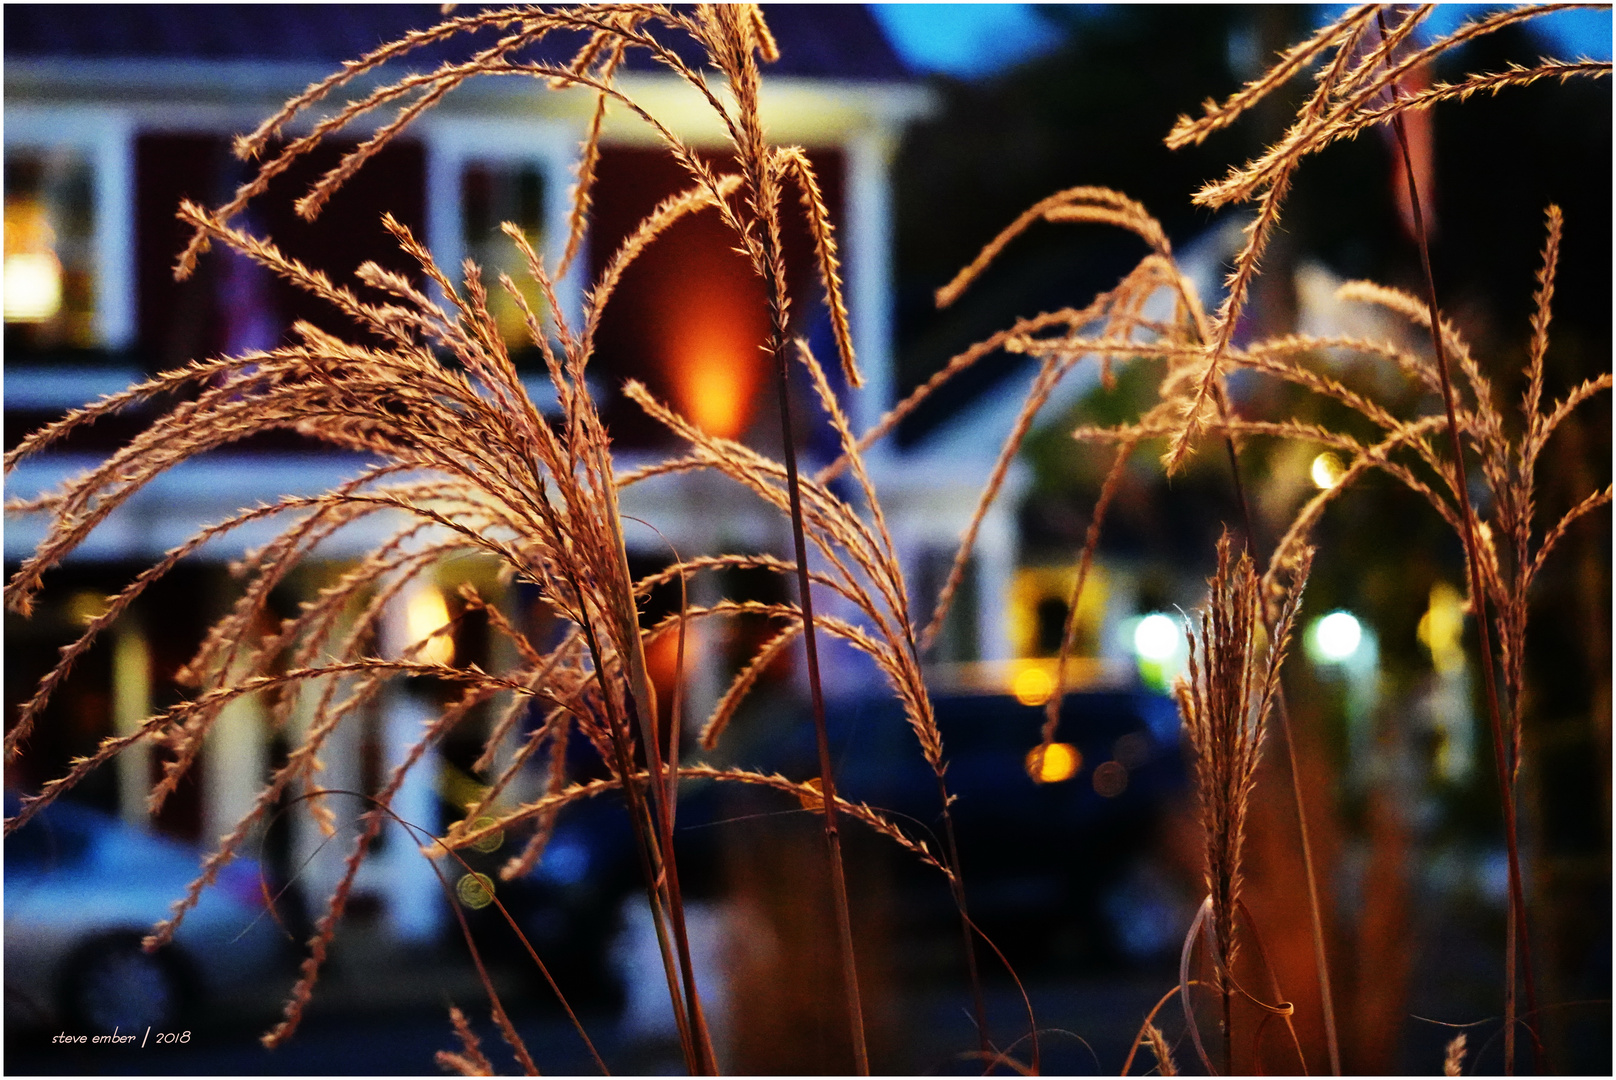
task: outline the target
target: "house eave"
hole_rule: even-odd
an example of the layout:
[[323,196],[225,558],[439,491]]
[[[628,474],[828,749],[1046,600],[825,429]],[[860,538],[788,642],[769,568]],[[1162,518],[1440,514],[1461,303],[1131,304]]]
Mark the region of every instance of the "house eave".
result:
[[[140,122],[164,126],[221,125],[235,127],[253,124],[334,70],[330,64],[275,61],[44,58],[8,60],[3,70],[8,112],[21,106],[115,109]],[[895,132],[906,123],[932,114],[938,106],[935,93],[921,84],[824,79],[783,76],[765,80],[760,100],[765,126],[775,141],[832,145],[869,132]],[[445,98],[434,114],[441,118],[511,117],[518,114],[582,129],[593,109],[593,95],[584,89],[557,93],[536,79],[487,78],[470,81]],[[682,139],[703,146],[726,142],[723,124],[697,90],[672,74],[627,73],[618,78],[621,89]],[[655,144],[656,131],[620,105],[610,110],[604,138],[618,144]],[[332,105],[355,99],[381,83],[377,76],[367,76],[331,94]],[[316,108],[298,128],[305,128],[332,110],[329,104]],[[401,69],[394,68],[384,77],[397,77]]]

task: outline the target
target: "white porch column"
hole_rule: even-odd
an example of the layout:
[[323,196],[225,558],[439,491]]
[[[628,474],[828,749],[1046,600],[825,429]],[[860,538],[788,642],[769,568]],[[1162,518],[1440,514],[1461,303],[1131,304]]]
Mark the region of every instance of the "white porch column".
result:
[[[416,943],[432,942],[442,925],[446,914],[442,888],[426,856],[418,849],[442,831],[437,799],[438,753],[429,748],[412,768],[391,803],[394,814],[422,831],[406,837],[406,829],[390,819],[385,828],[389,837],[385,851],[379,857],[377,868],[386,876],[380,887],[385,900],[388,923],[397,941]],[[394,686],[383,695],[381,734],[384,746],[385,780],[403,761],[435,716],[433,710],[414,693]],[[453,880],[459,867],[451,862],[445,864]]]
[[[431,942],[441,927],[446,914],[441,885],[431,863],[419,848],[442,831],[437,796],[440,760],[436,747],[428,747],[413,764],[392,800],[392,813],[415,828],[408,830],[392,819],[384,826],[388,839],[384,850],[373,858],[368,879],[384,899],[387,922],[396,940],[408,943]],[[394,682],[380,696],[378,733],[384,765],[380,782],[385,785],[406,760],[435,717],[435,710],[416,693]],[[399,657],[435,628],[441,617],[410,618],[411,608],[441,611],[441,602],[431,604],[436,587],[429,572],[413,578],[388,605],[379,628],[381,652],[386,657]],[[458,876],[452,863],[447,864],[451,877]]]
[[224,707],[207,734],[203,762],[202,838],[205,845],[211,845],[234,828],[252,809],[268,775],[268,750],[264,703],[258,694],[236,698]]
[[[358,833],[353,823],[366,807],[350,794],[334,794],[307,799],[293,814],[292,867],[301,869],[300,883],[312,914],[323,912],[324,904],[344,874],[344,864]],[[362,779],[360,765],[362,716],[350,714],[327,737],[318,756],[325,768],[312,774],[312,783],[300,786],[299,796],[311,788],[346,792],[359,791]],[[325,679],[303,689],[294,714],[294,739],[298,744],[306,740],[314,718],[314,706],[323,691]],[[315,822],[313,813],[329,811],[335,832],[329,838]],[[353,679],[343,679],[345,686],[333,696],[333,708],[352,688]]]
[[977,577],[977,623],[979,655],[984,661],[1000,661],[1013,659],[1013,650],[1009,631],[1008,608],[1017,555],[1014,511],[1021,484],[1006,484],[1007,490],[1002,493],[982,522],[975,550]]
[[[846,201],[843,230],[848,302],[854,346],[866,388],[852,394],[848,409],[856,434],[869,429],[894,403],[896,380],[893,332],[892,250],[894,231],[891,168],[896,146],[895,132],[883,127],[860,132],[846,143]],[[871,460],[887,456],[884,443],[870,449]]]
[[[297,803],[287,819],[290,827],[290,863],[312,916],[318,918],[344,871],[344,864],[357,835],[353,822],[365,807],[350,794],[313,797]],[[298,785],[294,795],[303,796],[311,789],[359,790],[362,779],[360,763],[363,714],[349,714],[324,740],[317,758],[325,768],[311,772],[309,780]],[[315,708],[329,686],[328,678],[300,682],[289,723],[288,739],[293,746],[305,744],[315,720]],[[331,642],[342,642],[353,629],[353,615],[344,612],[333,628]],[[331,697],[331,708],[337,708],[355,686],[353,678],[341,678]],[[317,823],[314,815],[328,812],[336,830],[329,838]]]
[[[426,243],[434,259],[451,281],[458,281],[460,265],[465,258],[461,218],[463,155],[460,147],[431,127],[425,130],[426,167],[425,172]],[[434,285],[432,291],[434,297],[440,290]]]
[[135,277],[134,138],[129,118],[117,112],[105,115],[93,152],[95,175],[95,278],[94,315],[97,339],[108,349],[122,349],[133,345],[136,334]]
[[[149,646],[142,628],[120,624],[114,636],[113,677],[113,723],[115,735],[121,736],[132,735],[151,714],[151,664]],[[142,740],[129,747],[116,757],[118,781],[120,816],[125,823],[144,830],[150,827],[150,816],[147,810],[147,794],[151,786],[150,743]]]

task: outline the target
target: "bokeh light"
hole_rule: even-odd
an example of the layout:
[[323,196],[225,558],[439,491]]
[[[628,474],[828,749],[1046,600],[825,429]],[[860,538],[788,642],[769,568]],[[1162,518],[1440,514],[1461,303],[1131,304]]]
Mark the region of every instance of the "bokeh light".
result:
[[1149,761],[1151,750],[1149,737],[1141,732],[1132,732],[1119,737],[1113,745],[1113,754],[1116,760],[1129,769],[1138,768]]
[[1348,660],[1357,652],[1363,637],[1363,629],[1358,619],[1347,611],[1335,611],[1324,616],[1315,622],[1311,636],[1312,644],[1312,654],[1315,660],[1325,663],[1342,663]]
[[1055,685],[1052,675],[1042,666],[1025,666],[1013,676],[1011,688],[1013,696],[1023,705],[1034,707],[1044,705],[1054,693]]
[[1170,616],[1160,613],[1152,613],[1141,618],[1135,629],[1133,637],[1134,649],[1140,658],[1160,663],[1172,659],[1180,649],[1180,631],[1178,623]]
[[1325,451],[1314,458],[1310,468],[1310,476],[1315,486],[1323,491],[1336,487],[1346,470],[1338,456],[1331,452]]
[[[472,847],[479,852],[488,853],[498,849],[503,844],[504,838],[503,830],[497,829],[488,833],[472,843]],[[496,824],[495,818],[483,816],[474,820],[470,826],[473,831],[480,830]]]
[[481,909],[492,903],[494,896],[494,884],[486,874],[471,872],[464,875],[457,881],[456,888],[457,897],[463,905],[474,910]]
[[1051,743],[1047,748],[1035,747],[1027,754],[1026,769],[1029,775],[1041,783],[1058,783],[1072,778],[1081,767],[1082,758],[1078,749],[1069,743]]
[[415,654],[415,658],[426,663],[446,665],[454,659],[454,642],[447,633],[434,637],[430,637],[450,621],[447,603],[441,591],[435,587],[424,587],[411,592],[406,607],[406,625],[409,644],[413,645],[429,638],[424,646]]
[[1105,798],[1115,798],[1125,791],[1129,779],[1127,767],[1114,760],[1101,763],[1094,771],[1092,778],[1093,787],[1096,793]]

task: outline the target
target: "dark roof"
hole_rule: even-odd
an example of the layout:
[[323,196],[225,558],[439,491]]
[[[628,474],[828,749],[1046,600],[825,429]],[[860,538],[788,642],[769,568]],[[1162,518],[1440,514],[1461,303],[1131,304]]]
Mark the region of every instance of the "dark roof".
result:
[[[85,59],[150,59],[304,61],[335,63],[361,56],[373,48],[440,21],[439,4],[236,4],[6,4],[4,8],[4,56],[6,60]],[[900,80],[909,76],[875,20],[863,4],[766,5],[766,18],[781,48],[781,61],[767,70],[782,75],[863,80]],[[473,42],[494,41],[491,32],[424,47],[413,54],[416,67],[469,56]],[[548,39],[523,55],[532,59],[558,60],[573,54],[578,37]],[[629,68],[643,70],[656,66],[641,50],[632,51],[628,60]],[[688,60],[694,60],[696,51],[668,35],[664,39]],[[474,6],[460,5],[455,13],[473,12]]]

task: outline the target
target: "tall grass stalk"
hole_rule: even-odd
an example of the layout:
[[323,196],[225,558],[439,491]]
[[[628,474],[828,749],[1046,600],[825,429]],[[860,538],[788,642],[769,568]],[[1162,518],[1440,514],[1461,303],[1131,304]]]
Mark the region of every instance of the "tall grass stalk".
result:
[[[1261,584],[1249,554],[1242,552],[1236,560],[1228,533],[1219,540],[1217,571],[1209,581],[1210,595],[1196,630],[1185,630],[1189,650],[1188,673],[1174,685],[1174,695],[1195,755],[1197,784],[1205,833],[1206,915],[1215,986],[1221,998],[1225,1072],[1236,1072],[1232,1004],[1236,989],[1235,963],[1239,942],[1235,923],[1242,908],[1243,860],[1247,816],[1268,715],[1279,684],[1279,673],[1311,562],[1312,550],[1303,549],[1295,563],[1283,569],[1290,582],[1271,622],[1265,615]],[[1187,1015],[1190,1000],[1181,987]]]
[[[1326,1041],[1326,1048],[1332,1075],[1341,1076],[1340,1051],[1328,955],[1311,839],[1306,814],[1295,744],[1284,686],[1282,682],[1276,689],[1274,707],[1285,749],[1305,880],[1315,969]],[[1239,459],[1232,434],[1224,432],[1224,440],[1238,506],[1243,524],[1246,549],[1255,555],[1256,536],[1241,474]]]
[[[1441,330],[1441,320],[1422,204],[1425,197],[1418,187],[1402,112],[1395,113],[1392,118],[1412,214],[1425,287],[1431,334],[1452,456],[1453,489],[1457,497],[1478,639],[1478,651],[1502,806],[1508,863],[1509,899],[1506,957],[1504,1032],[1504,1074],[1512,1076],[1515,1066],[1517,947],[1521,957],[1527,1003],[1526,1026],[1536,1048],[1540,1071],[1551,1071],[1538,1030],[1539,1018],[1521,873],[1513,772],[1505,751],[1504,725],[1500,708],[1486,608],[1487,591],[1482,576],[1482,555],[1477,537],[1478,521],[1469,496],[1469,486],[1449,364]],[[1384,11],[1376,12],[1382,38],[1388,37]],[[1391,81],[1394,98],[1403,97],[1395,76]]]

